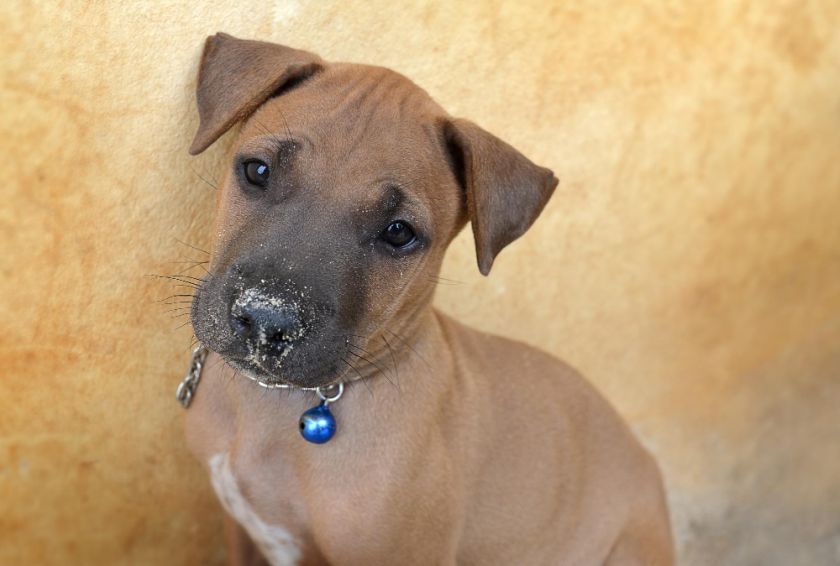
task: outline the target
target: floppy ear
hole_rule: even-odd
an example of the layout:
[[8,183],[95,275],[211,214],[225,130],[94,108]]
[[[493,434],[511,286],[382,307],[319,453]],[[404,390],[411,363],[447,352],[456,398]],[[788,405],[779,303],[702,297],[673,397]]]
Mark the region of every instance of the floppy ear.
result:
[[279,90],[289,87],[313,75],[323,68],[324,62],[314,54],[271,43],[238,39],[223,32],[207,38],[201,59],[197,87],[197,101],[200,123],[189,151],[193,156],[201,153],[237,122],[243,119]]
[[444,125],[444,134],[453,170],[465,192],[468,214],[474,236],[479,270],[484,275],[488,275],[497,254],[506,246],[526,232],[536,219],[546,204],[558,183],[552,171],[536,165],[512,147],[471,122],[461,119],[448,119]]

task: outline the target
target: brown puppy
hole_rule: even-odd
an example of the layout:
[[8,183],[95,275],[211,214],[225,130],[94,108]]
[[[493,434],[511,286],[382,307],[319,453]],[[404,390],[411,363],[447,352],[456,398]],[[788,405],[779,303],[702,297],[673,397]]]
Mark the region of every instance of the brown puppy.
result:
[[[448,243],[470,221],[481,272],[487,275],[498,251],[528,230],[558,183],[554,176],[475,124],[448,116],[424,91],[397,73],[378,67],[327,63],[307,52],[220,34],[206,40],[197,89],[201,124],[190,152],[200,153],[237,122],[244,122],[224,173],[210,273],[195,296],[191,315],[197,338],[213,351],[187,419],[188,443],[208,466],[215,489],[234,522],[228,526],[233,564],[266,559],[273,564],[518,564],[671,564],[672,544],[660,477],[655,463],[608,404],[565,363],[524,345],[473,331],[436,312],[431,305],[437,274]],[[312,392],[260,388],[254,379],[266,386],[326,387],[342,380],[348,388],[332,408],[340,430],[323,445],[306,442],[298,431],[298,417],[318,400]]]

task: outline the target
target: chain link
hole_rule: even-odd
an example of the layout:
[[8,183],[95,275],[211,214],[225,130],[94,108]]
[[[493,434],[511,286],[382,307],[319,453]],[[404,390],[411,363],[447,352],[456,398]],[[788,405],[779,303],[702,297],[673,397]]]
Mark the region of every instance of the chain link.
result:
[[188,371],[176,390],[176,398],[184,409],[189,407],[196,389],[201,378],[201,371],[204,363],[209,352],[207,348],[200,344],[193,349],[190,366]]

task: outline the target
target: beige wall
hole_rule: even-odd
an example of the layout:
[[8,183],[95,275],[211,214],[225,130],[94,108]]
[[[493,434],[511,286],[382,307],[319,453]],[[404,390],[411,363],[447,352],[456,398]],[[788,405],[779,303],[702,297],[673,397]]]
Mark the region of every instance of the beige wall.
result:
[[185,366],[190,333],[153,301],[169,295],[171,287],[142,274],[170,272],[196,253],[175,240],[207,246],[214,197],[196,173],[213,178],[228,138],[198,159],[186,153],[197,120],[192,98],[202,38],[218,30],[308,48],[329,59],[376,63],[403,71],[454,113],[473,119],[558,173],[561,187],[533,231],[501,255],[489,280],[479,277],[466,233],[455,242],[442,274],[461,283],[440,287],[437,302],[444,310],[478,327],[538,344],[576,365],[613,401],[659,458],[666,477],[684,564],[836,564],[840,559],[840,6],[837,1],[558,2],[409,5],[377,0],[351,6],[343,2],[67,3],[4,2],[0,8],[2,60],[0,170],[2,182],[0,278],[0,564],[213,564],[222,560],[219,511],[202,473],[185,451],[173,390]]

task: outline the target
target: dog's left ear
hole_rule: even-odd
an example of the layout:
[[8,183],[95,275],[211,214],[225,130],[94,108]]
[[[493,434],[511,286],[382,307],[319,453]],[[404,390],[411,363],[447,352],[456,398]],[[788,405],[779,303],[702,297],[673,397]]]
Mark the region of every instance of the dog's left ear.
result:
[[506,246],[526,232],[536,219],[546,204],[558,183],[552,171],[536,165],[511,146],[471,122],[461,119],[447,119],[444,123],[444,135],[452,169],[465,194],[468,214],[474,236],[479,270],[484,275],[488,275],[497,254]]
[[313,75],[323,68],[324,62],[314,54],[271,43],[238,39],[223,32],[207,38],[200,64],[197,88],[197,102],[200,120],[200,124],[189,151],[193,156],[201,153],[237,122],[245,118],[274,94]]

